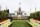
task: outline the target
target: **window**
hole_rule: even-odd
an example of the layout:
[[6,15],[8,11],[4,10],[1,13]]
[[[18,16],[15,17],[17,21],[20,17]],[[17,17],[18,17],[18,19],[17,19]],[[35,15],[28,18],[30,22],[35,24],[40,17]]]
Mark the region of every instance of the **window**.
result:
[[17,15],[22,15],[22,12],[17,12]]

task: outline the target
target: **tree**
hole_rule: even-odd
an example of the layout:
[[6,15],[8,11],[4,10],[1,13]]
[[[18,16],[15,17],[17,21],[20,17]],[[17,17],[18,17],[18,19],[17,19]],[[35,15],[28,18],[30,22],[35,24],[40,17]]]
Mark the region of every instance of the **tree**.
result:
[[35,18],[35,13],[31,13],[30,16],[33,18]]
[[0,11],[0,20],[2,20],[2,11]]
[[35,16],[38,20],[39,17],[39,11],[35,13]]
[[4,9],[4,11],[0,11],[0,20],[5,19],[11,16],[9,15],[11,14],[7,13]]
[[32,13],[29,15],[33,18],[37,18],[36,19],[40,20],[40,11],[36,11],[38,12]]
[[11,16],[10,15],[9,13],[6,13],[6,16],[7,18]]

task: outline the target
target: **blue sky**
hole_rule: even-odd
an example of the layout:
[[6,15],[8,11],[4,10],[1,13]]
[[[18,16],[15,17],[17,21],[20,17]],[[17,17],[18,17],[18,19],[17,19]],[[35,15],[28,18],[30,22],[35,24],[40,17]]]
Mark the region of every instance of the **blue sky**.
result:
[[13,13],[15,13],[13,12],[19,9],[19,2],[21,2],[21,10],[22,10],[26,11],[24,12],[28,14],[26,15],[30,15],[30,7],[31,9],[31,13],[35,12],[35,4],[36,4],[36,8],[37,10],[36,11],[40,11],[40,0],[0,0],[0,4],[2,8],[0,9],[2,10],[6,10],[6,5],[7,7],[10,11],[8,12]]

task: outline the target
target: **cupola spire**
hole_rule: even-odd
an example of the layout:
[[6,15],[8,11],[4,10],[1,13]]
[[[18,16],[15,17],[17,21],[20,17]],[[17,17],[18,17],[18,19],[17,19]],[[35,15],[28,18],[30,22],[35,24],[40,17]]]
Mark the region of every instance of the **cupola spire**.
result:
[[21,2],[19,2],[19,11],[21,11]]

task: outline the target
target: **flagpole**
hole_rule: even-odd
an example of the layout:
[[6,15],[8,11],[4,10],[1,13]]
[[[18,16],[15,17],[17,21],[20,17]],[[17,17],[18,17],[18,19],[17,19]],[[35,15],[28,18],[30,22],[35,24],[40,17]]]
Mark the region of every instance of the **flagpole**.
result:
[[6,6],[6,14],[7,12],[7,4]]
[[35,2],[35,13],[37,9],[36,8],[36,4],[37,0]]
[[31,0],[30,1],[30,15],[31,13]]
[[35,3],[35,13],[36,11],[36,1]]
[[[35,2],[35,14],[36,14],[36,2],[37,0]],[[36,15],[35,15],[35,16],[36,16]]]
[[0,12],[1,10],[1,4],[0,6]]
[[7,9],[7,4],[6,6],[6,11]]

